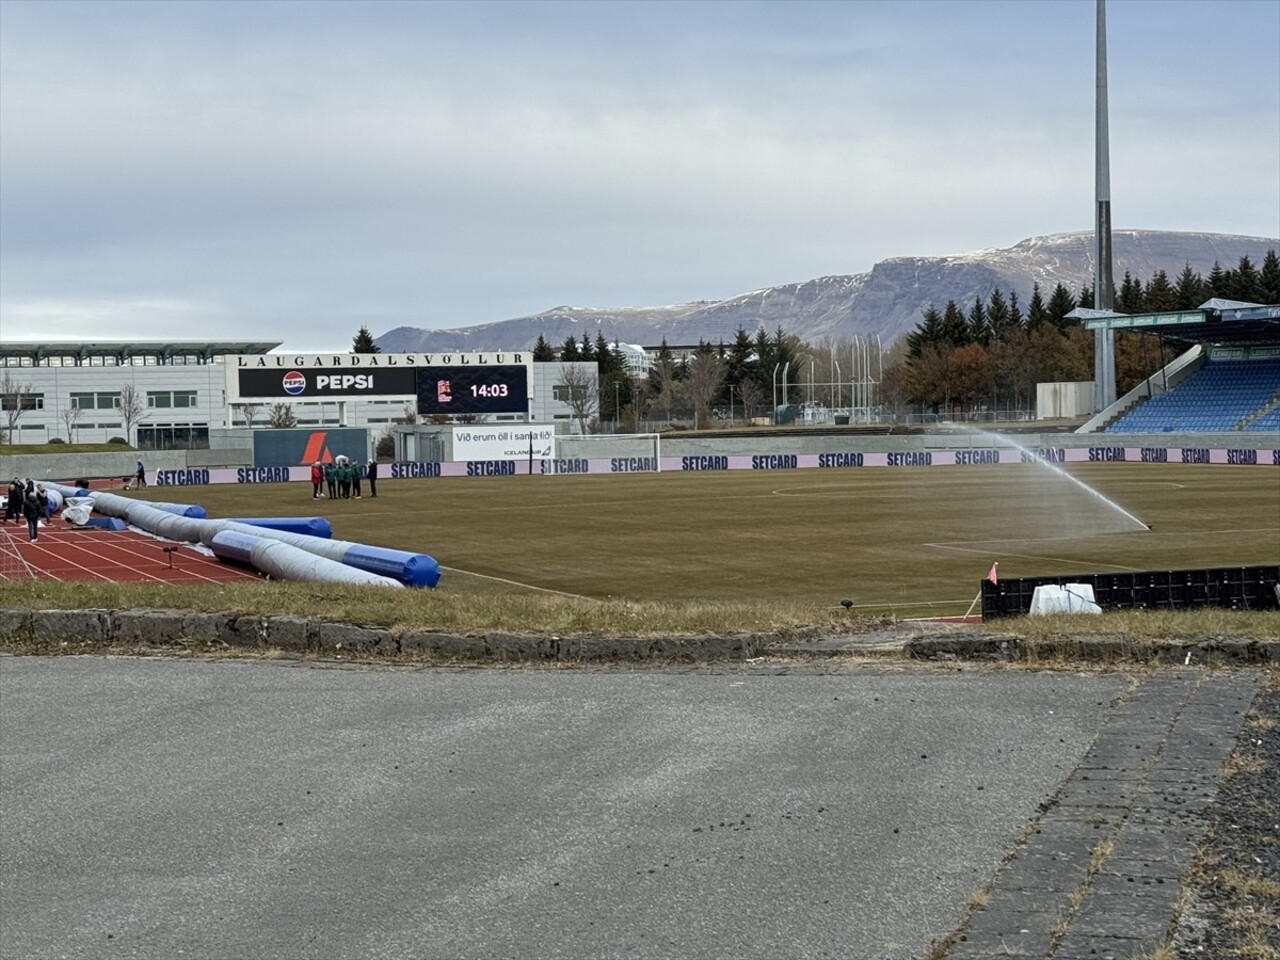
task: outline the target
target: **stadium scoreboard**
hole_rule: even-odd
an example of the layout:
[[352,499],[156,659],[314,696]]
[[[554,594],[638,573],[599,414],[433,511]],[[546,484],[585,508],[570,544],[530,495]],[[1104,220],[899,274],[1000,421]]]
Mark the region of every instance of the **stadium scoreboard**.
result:
[[524,413],[528,405],[528,371],[526,366],[510,364],[490,366],[431,366],[418,368],[418,411],[420,415],[462,414]]
[[329,402],[391,397],[415,397],[419,415],[528,413],[532,354],[520,352],[442,354],[348,354],[240,355],[226,357],[228,402]]

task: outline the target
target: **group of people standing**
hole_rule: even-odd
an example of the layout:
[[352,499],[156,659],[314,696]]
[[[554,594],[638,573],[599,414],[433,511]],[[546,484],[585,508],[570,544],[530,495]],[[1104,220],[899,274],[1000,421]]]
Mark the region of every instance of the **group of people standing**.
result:
[[25,519],[28,529],[29,541],[38,541],[38,527],[40,518],[47,516],[49,507],[47,494],[43,488],[30,479],[23,480],[15,477],[8,487],[4,518],[5,525],[12,519],[17,520]]
[[311,480],[313,487],[313,500],[326,495],[322,489],[327,489],[327,497],[332,499],[345,498],[362,499],[362,479],[367,480],[370,497],[377,498],[377,460],[371,460],[363,466],[350,460],[344,456],[338,456],[332,463],[326,464],[316,461],[311,467]]

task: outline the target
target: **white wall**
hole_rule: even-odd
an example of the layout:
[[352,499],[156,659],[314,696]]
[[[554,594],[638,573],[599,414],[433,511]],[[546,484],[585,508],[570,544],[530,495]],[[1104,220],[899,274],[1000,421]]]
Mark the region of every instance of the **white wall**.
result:
[[1054,382],[1037,384],[1037,419],[1071,419],[1087,416],[1092,413],[1094,381],[1083,382]]

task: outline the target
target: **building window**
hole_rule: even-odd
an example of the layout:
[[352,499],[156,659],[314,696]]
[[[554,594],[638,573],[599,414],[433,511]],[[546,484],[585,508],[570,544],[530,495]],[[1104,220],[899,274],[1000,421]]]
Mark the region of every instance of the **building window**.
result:
[[71,393],[70,398],[73,408],[85,410],[92,409],[115,409],[119,407],[120,399],[120,393]]
[[17,409],[26,411],[44,409],[44,394],[24,392],[22,393],[12,393],[0,394],[0,410],[11,411]]
[[146,449],[207,449],[209,444],[209,429],[207,425],[176,425],[159,425],[139,426],[137,430],[137,446]]
[[197,391],[148,391],[147,396],[147,404],[149,408],[161,409],[178,408],[193,408],[197,406]]

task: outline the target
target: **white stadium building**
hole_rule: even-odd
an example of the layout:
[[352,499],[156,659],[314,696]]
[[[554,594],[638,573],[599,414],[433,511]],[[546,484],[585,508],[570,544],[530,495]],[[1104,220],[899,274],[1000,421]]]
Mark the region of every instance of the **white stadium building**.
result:
[[570,425],[573,410],[562,400],[564,369],[582,364],[533,363],[530,351],[436,354],[298,354],[278,351],[280,342],[181,341],[155,342],[95,341],[51,343],[0,341],[0,426],[10,444],[41,444],[56,440],[79,443],[102,443],[118,438],[144,449],[198,449],[217,444],[218,435],[268,426],[273,407],[286,404],[298,427],[367,427],[372,443],[382,431],[412,415],[441,421],[528,422]]

